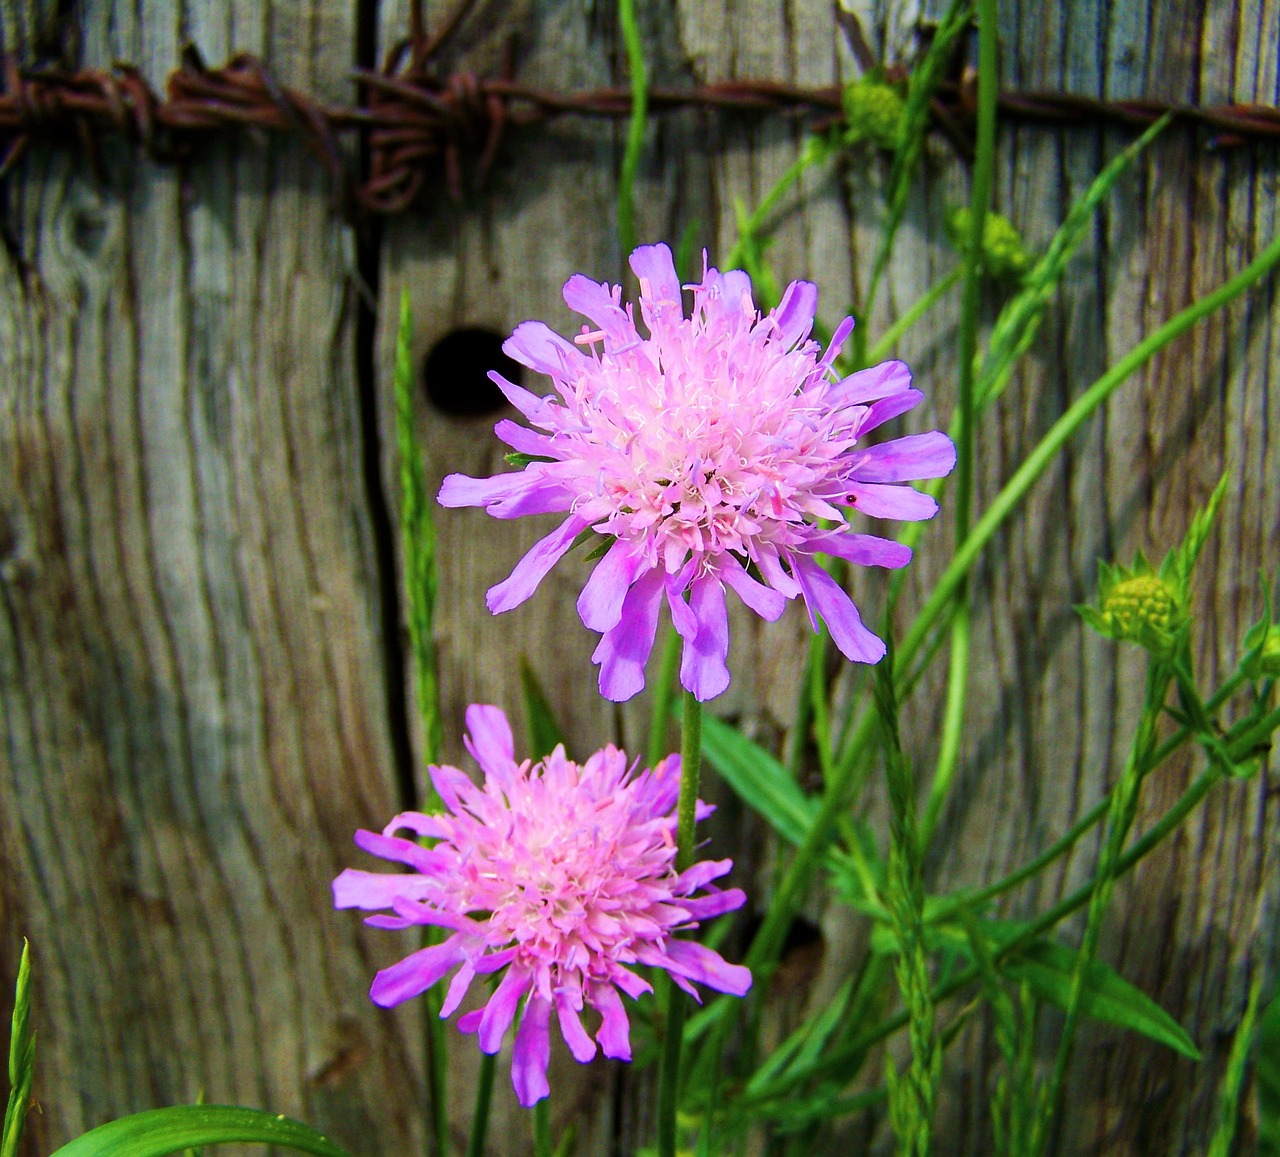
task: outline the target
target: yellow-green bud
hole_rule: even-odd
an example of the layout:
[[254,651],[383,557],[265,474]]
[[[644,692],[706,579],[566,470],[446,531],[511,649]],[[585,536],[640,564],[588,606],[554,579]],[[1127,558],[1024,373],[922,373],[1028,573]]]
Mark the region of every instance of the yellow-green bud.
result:
[[895,87],[871,76],[865,76],[846,86],[843,91],[843,103],[847,129],[846,139],[850,142],[866,140],[881,149],[892,149],[896,147],[904,106],[903,98]]
[[[1030,263],[1030,258],[1023,245],[1020,234],[1008,217],[995,213],[988,213],[985,220],[982,241],[982,262],[988,274],[997,279],[1017,280],[1025,273]],[[953,244],[963,252],[969,238],[972,216],[969,207],[960,207],[952,210],[947,219],[947,225]]]
[[1180,616],[1177,599],[1170,585],[1158,576],[1151,574],[1141,574],[1117,583],[1102,601],[1099,611],[1112,637],[1144,641],[1152,636],[1169,636],[1178,625]]

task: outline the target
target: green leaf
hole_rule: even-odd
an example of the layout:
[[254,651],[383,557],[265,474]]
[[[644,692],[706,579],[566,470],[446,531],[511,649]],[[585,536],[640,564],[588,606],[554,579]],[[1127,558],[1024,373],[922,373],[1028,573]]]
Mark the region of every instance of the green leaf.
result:
[[283,1147],[318,1157],[349,1157],[345,1150],[311,1127],[286,1117],[253,1109],[231,1106],[180,1106],[142,1112],[99,1126],[57,1150],[51,1157],[161,1157],[189,1147],[227,1143],[259,1143]]
[[[1201,1056],[1189,1034],[1162,1007],[1103,962],[1095,959],[1085,973],[1082,1013],[1110,1024],[1136,1031],[1195,1061]],[[1019,950],[1015,956],[997,963],[998,972],[1007,980],[1027,983],[1036,999],[1064,1010],[1067,1006],[1077,951],[1058,942],[1041,939]],[[925,941],[929,950],[949,949],[959,952],[967,961],[973,958],[967,934],[959,924],[947,923],[928,926]],[[977,927],[989,941],[992,957],[1029,926],[1015,921],[977,921]],[[871,950],[884,954],[896,952],[897,943],[888,927],[878,927],[872,932]],[[942,900],[931,897],[929,908]]]
[[744,802],[763,817],[787,841],[798,846],[807,835],[818,807],[817,801],[806,797],[785,766],[757,744],[723,721],[707,715],[702,724],[702,752]]
[[521,655],[519,664],[522,694],[530,756],[536,761],[551,753],[559,744],[566,744],[563,732],[555,716],[543,688],[527,658]]

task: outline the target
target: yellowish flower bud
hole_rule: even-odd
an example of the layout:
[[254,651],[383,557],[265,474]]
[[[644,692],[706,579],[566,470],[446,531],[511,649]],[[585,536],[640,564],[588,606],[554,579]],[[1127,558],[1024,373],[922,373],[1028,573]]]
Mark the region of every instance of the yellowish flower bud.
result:
[[850,143],[865,140],[882,149],[892,149],[896,147],[904,106],[903,98],[896,88],[872,76],[865,76],[843,88],[843,102],[847,128],[846,138]]
[[1112,637],[1142,641],[1153,632],[1159,635],[1170,635],[1178,624],[1180,615],[1177,599],[1169,584],[1155,574],[1140,574],[1116,584],[1104,599],[1099,609],[1102,617],[1111,629]]

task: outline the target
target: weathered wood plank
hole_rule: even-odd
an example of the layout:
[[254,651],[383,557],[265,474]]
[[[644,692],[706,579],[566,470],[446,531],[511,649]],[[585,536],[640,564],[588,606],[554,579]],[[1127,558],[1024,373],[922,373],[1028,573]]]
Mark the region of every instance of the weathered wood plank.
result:
[[[317,1122],[359,1153],[411,1152],[417,1132],[414,1018],[383,1018],[364,997],[373,968],[392,959],[390,944],[365,938],[355,918],[331,911],[329,880],[354,857],[353,829],[382,822],[397,808],[383,670],[377,563],[362,468],[348,228],[331,213],[328,180],[298,144],[241,137],[218,143],[183,168],[159,167],[110,147],[104,188],[72,150],[35,149],[7,190],[6,226],[16,243],[0,275],[3,569],[4,793],[0,837],[6,882],[4,976],[12,976],[19,931],[33,940],[41,1060],[29,1151],[47,1152],[80,1130],[133,1109],[205,1099],[269,1107]],[[239,49],[260,53],[278,78],[332,100],[351,100],[355,5],[305,3],[144,4],[76,8],[85,65],[135,60],[158,88],[189,38],[214,62]],[[6,49],[33,25],[6,5]]]

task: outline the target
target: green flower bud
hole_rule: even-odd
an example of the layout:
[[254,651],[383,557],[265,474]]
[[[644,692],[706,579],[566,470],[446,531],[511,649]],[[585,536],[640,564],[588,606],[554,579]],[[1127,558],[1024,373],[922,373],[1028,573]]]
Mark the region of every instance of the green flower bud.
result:
[[1164,635],[1171,634],[1179,621],[1179,612],[1174,593],[1168,584],[1156,575],[1139,575],[1118,583],[1103,601],[1099,609],[1102,617],[1108,623],[1115,638],[1126,638],[1140,641],[1145,633],[1151,631]]
[[895,87],[872,75],[867,75],[845,86],[843,93],[843,105],[847,125],[846,142],[850,143],[865,140],[881,149],[892,149],[896,147],[904,106],[903,98]]
[[1085,621],[1101,634],[1112,639],[1133,641],[1155,654],[1167,656],[1172,653],[1178,633],[1188,621],[1188,614],[1178,588],[1162,573],[1156,574],[1140,553],[1132,569],[1100,563],[1098,600],[1096,605],[1076,608]]
[[[982,244],[982,263],[988,274],[999,280],[1019,280],[1032,262],[1024,247],[1019,232],[1006,216],[988,212],[984,225]],[[971,226],[972,214],[968,206],[952,209],[947,218],[947,226],[951,242],[962,253],[967,245]]]

